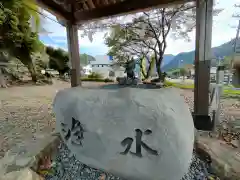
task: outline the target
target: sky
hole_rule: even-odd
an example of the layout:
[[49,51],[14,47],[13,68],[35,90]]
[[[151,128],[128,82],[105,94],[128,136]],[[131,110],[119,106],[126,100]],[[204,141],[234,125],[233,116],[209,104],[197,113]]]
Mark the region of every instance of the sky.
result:
[[[237,24],[238,23],[237,19],[233,18],[232,15],[236,9],[234,8],[234,4],[239,3],[239,0],[218,0],[218,5],[217,3],[216,8],[220,8],[224,10],[218,15],[214,17],[213,21],[212,42],[212,47],[218,46],[230,40],[235,37]],[[56,48],[61,48],[67,50],[67,45],[66,28],[57,23],[55,16],[45,11],[44,13],[48,18],[44,18],[43,23],[43,27],[50,33],[46,34],[41,34],[40,37],[41,41],[46,45],[52,46]],[[79,35],[79,40],[80,52],[81,54],[85,53],[93,56],[100,55],[105,55],[108,51],[108,47],[104,43],[104,36],[107,31],[98,32],[93,35],[93,40],[94,41],[90,42],[87,36],[81,37],[82,32],[80,29],[78,33]],[[191,51],[195,49],[195,30],[190,35],[191,40],[192,41],[188,42],[183,39],[174,39],[170,37],[167,39],[168,45],[165,54],[171,54],[175,55],[181,52],[186,52]],[[50,20],[49,18],[53,19],[54,20]]]

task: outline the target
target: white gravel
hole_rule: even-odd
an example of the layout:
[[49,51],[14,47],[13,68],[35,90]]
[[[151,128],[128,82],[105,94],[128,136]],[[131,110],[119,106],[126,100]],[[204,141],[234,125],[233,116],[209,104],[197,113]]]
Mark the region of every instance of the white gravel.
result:
[[[98,180],[102,175],[106,176],[104,180],[124,180],[120,178],[108,173],[89,167],[81,163],[80,161],[76,160],[72,153],[69,151],[65,144],[61,143],[58,147],[59,151],[55,159],[53,162],[54,165],[52,169],[54,173],[51,175],[47,175],[45,176],[46,180]],[[181,180],[203,180],[210,176],[210,171],[208,163],[201,160],[200,159],[196,154],[194,151],[193,155],[192,162],[190,166],[189,171]]]

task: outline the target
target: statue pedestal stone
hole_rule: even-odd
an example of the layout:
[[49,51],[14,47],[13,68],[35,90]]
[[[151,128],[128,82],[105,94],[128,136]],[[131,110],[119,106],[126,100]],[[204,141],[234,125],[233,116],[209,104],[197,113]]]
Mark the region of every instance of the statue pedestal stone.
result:
[[87,165],[112,173],[126,179],[137,180],[180,180],[188,170],[191,161],[194,139],[194,127],[192,117],[188,107],[184,100],[179,94],[177,90],[171,88],[153,89],[144,89],[129,87],[119,89],[117,85],[112,88],[98,89],[89,89],[80,87],[62,90],[57,93],[54,102],[54,111],[56,115],[57,123],[57,129],[61,134],[62,138],[70,150],[74,153],[76,158]]

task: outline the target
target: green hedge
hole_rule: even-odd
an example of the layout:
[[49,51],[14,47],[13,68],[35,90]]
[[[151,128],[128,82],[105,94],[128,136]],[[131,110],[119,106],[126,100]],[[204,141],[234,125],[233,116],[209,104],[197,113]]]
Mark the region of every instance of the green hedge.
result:
[[92,72],[89,76],[88,74],[88,78],[95,79],[103,79],[103,78],[101,74],[96,72]]
[[169,81],[165,81],[164,84],[166,87],[174,87],[184,89],[194,89],[194,84],[186,84],[174,83]]
[[114,81],[108,78],[103,79],[101,78],[91,78],[87,77],[85,78],[81,78],[82,81],[86,81],[97,82],[106,82],[104,83],[110,82],[114,82]]
[[[164,83],[166,87],[174,87],[182,89],[194,89],[194,84],[185,84],[175,83],[167,81],[164,82],[166,83]],[[228,88],[224,88],[223,93],[223,95],[227,95],[240,96],[240,90],[235,90]]]

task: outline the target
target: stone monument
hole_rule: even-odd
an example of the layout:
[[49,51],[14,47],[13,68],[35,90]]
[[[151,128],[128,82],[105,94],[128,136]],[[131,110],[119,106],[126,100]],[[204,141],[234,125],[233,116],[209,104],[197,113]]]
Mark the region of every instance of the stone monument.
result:
[[169,88],[157,89],[149,89],[129,87],[119,88],[118,85],[111,85],[111,88],[83,88],[79,87],[61,90],[57,94],[54,101],[54,111],[56,115],[57,123],[57,129],[60,133],[63,140],[78,160],[89,166],[109,172],[125,179],[138,180],[180,180],[188,170],[191,161],[194,139],[194,127],[191,114],[187,105],[176,89]]

